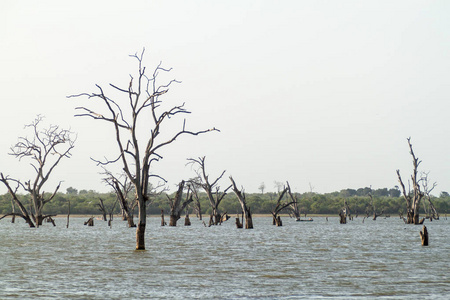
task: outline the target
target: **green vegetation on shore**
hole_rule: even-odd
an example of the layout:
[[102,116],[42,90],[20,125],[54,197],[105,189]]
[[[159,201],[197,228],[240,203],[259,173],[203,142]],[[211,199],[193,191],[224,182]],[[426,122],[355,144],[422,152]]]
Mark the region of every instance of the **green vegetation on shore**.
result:
[[[364,215],[367,208],[370,203],[370,188],[361,188],[356,190],[352,189],[347,189],[336,192],[323,194],[313,193],[295,193],[299,200],[299,207],[302,214],[337,214],[344,204],[345,199],[354,214]],[[69,201],[71,214],[100,214],[98,205],[100,197],[104,201],[105,207],[109,210],[113,207],[117,196],[113,193],[101,193],[83,190],[79,191],[69,186],[66,193],[58,193],[53,200],[46,205],[44,210],[46,214],[67,214]],[[373,201],[377,211],[382,211],[386,214],[395,215],[405,210],[405,201],[397,189],[384,189],[372,190]],[[278,193],[270,192],[264,193],[254,193],[246,194],[247,201],[254,214],[269,214],[274,206]],[[234,193],[228,193],[220,204],[221,211],[230,214],[241,213],[241,207]],[[166,194],[155,196],[147,210],[149,214],[160,214],[162,209],[168,214],[169,208]],[[440,214],[450,213],[450,196],[447,192],[443,192],[438,196],[432,198],[433,203]],[[5,214],[12,211],[10,194],[0,195],[0,213]],[[199,193],[200,201],[203,214],[208,214],[212,211],[205,193]],[[29,203],[29,195],[22,195],[23,203]],[[120,207],[116,203],[113,213],[120,213]],[[423,203],[428,202],[424,198]],[[189,211],[192,213],[192,205]],[[424,213],[424,207],[421,212]]]

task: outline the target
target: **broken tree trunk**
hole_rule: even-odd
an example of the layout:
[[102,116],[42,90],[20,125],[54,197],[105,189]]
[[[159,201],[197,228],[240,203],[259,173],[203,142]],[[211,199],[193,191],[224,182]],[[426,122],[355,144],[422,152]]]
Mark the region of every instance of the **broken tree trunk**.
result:
[[94,217],[89,218],[85,223],[84,221],[84,225],[93,226],[94,226]]
[[250,207],[247,206],[246,200],[245,193],[243,190],[239,190],[236,185],[232,177],[230,175],[230,179],[232,183],[233,190],[238,199],[238,200],[241,205],[242,211],[245,218],[245,229],[253,229],[252,215],[251,212]]
[[423,229],[423,231],[420,231],[420,235],[422,244],[422,246],[428,246],[429,244],[428,232],[426,227],[424,224]]
[[191,226],[191,222],[189,216],[188,212],[187,214],[186,212],[185,220],[185,224],[183,225],[187,226]]
[[340,218],[340,224],[346,224],[347,222],[346,214],[345,213],[341,211],[339,214]]

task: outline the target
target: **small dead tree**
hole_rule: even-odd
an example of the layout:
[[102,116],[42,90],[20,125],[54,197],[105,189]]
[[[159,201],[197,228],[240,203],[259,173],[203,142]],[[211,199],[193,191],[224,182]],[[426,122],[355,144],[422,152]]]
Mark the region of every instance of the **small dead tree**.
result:
[[406,188],[402,180],[399,169],[396,171],[403,195],[406,202],[406,209],[407,217],[404,223],[411,224],[422,224],[425,219],[419,220],[419,212],[420,202],[424,195],[425,194],[421,191],[420,184],[421,178],[418,178],[418,167],[421,162],[414,154],[412,145],[409,137],[407,140],[413,162],[413,172],[411,176],[411,180],[413,187],[412,192],[410,185],[407,193]]
[[281,218],[279,214],[282,210],[288,207],[292,204],[292,200],[291,202],[282,202],[283,199],[288,189],[287,187],[284,187],[279,194],[278,197],[275,207],[272,209],[271,213],[273,217],[273,225],[280,226],[282,226],[282,222]]
[[202,220],[202,213],[200,200],[198,194],[198,189],[196,185],[189,182],[188,185],[188,187],[193,197],[193,209],[195,212],[198,219],[199,217],[199,220]]
[[224,170],[221,175],[211,182],[209,180],[209,176],[206,172],[205,160],[205,156],[194,159],[192,158],[188,159],[188,164],[191,164],[192,166],[196,166],[199,168],[195,171],[197,174],[197,178],[196,178],[190,182],[204,189],[206,193],[212,208],[212,212],[210,217],[210,221],[209,225],[218,225],[222,223],[223,215],[227,214],[220,215],[219,207],[220,203],[227,193],[227,192],[231,187],[231,185],[226,188],[223,192],[220,192],[220,188],[218,185],[218,181],[222,178],[226,171]]
[[428,209],[426,206],[424,201],[424,209],[426,213],[427,218],[431,221],[434,219],[439,221],[439,214],[436,209],[431,199],[431,193],[433,189],[438,185],[435,181],[430,188],[428,185],[429,178],[428,177],[429,173],[423,173],[422,176],[422,185],[424,192],[424,196],[426,197],[428,204]]
[[185,201],[183,201],[183,192],[185,183],[184,179],[179,183],[177,192],[175,194],[174,198],[170,198],[167,194],[167,199],[169,203],[170,209],[170,215],[169,226],[175,226],[177,225],[177,221],[181,218],[181,214],[188,204],[190,204],[193,200],[188,190]]
[[297,198],[294,194],[292,194],[290,186],[288,181],[286,182],[287,186],[287,192],[292,202],[293,203],[289,206],[289,210],[292,215],[296,218],[296,221],[300,221],[301,220],[300,215],[300,211],[298,206],[298,202],[299,202]]
[[422,246],[428,246],[429,244],[429,238],[428,231],[425,225],[423,225],[423,229],[421,232],[420,230],[420,234]]
[[118,201],[122,212],[123,219],[127,221],[128,227],[132,228],[136,226],[134,222],[134,210],[137,205],[137,200],[130,201],[127,196],[132,192],[133,186],[131,182],[127,176],[123,174],[119,176],[115,176],[110,172],[104,168],[104,174],[107,176],[102,180],[111,187],[112,187],[115,192]]
[[97,205],[99,208],[99,209],[102,213],[102,219],[103,221],[107,221],[107,211],[103,201],[103,199],[99,198],[99,203],[97,203]]
[[[146,68],[142,66],[144,51],[140,55],[131,55],[138,63],[137,79],[132,76],[126,87],[122,88],[112,84],[109,85],[114,91],[124,96],[122,99],[114,100],[106,94],[103,88],[97,85],[98,92],[68,96],[69,98],[85,96],[89,99],[98,101],[103,104],[104,112],[98,112],[84,106],[75,108],[81,112],[75,116],[91,117],[90,118],[111,124],[115,131],[115,140],[118,147],[118,157],[104,161],[96,161],[100,165],[108,165],[120,161],[124,171],[133,185],[135,190],[139,213],[136,231],[136,250],[145,250],[146,209],[149,199],[148,195],[149,179],[151,175],[152,164],[162,158],[160,151],[166,146],[173,143],[182,135],[190,135],[195,136],[205,133],[218,130],[214,128],[206,130],[196,131],[187,130],[185,120],[179,130],[172,132],[167,128],[163,129],[168,120],[173,120],[175,116],[191,113],[182,105],[170,106],[164,106],[161,97],[168,92],[172,84],[179,83],[174,79],[163,85],[157,85],[157,78],[161,72],[168,72],[172,69],[165,69],[159,64],[150,76],[146,76]],[[161,136],[161,131],[165,132],[166,136]]]
[[232,183],[232,188],[237,197],[240,204],[241,204],[242,210],[245,220],[245,229],[253,229],[253,225],[252,216],[251,212],[250,207],[247,206],[244,189],[240,190],[239,190],[236,185],[234,180],[233,179],[232,176],[229,177]]
[[[19,180],[11,179],[2,175],[1,180],[6,186],[9,192],[22,212],[18,214],[12,214],[26,219],[27,223],[32,227],[30,220],[27,220],[30,216],[37,227],[41,226],[44,220],[55,215],[43,215],[43,207],[54,198],[59,189],[61,181],[57,186],[52,194],[46,195],[43,189],[53,171],[63,158],[70,158],[72,149],[74,148],[75,138],[69,130],[63,129],[56,125],[51,125],[47,128],[41,129],[41,123],[45,117],[38,115],[32,123],[24,127],[32,130],[32,138],[20,137],[17,143],[11,147],[11,155],[19,159],[31,159],[30,164],[33,168],[36,174],[33,180],[28,180],[23,183]],[[17,188],[13,189],[9,186],[8,181],[14,181],[28,193],[31,195],[31,209],[25,213],[26,209],[19,199],[17,193]]]
[[[377,218],[377,217],[381,216],[384,212],[383,210],[379,213],[377,213],[373,197],[372,192],[369,192],[368,197],[369,195],[370,201],[366,208],[366,214],[368,219],[371,214],[373,217],[374,222]],[[371,187],[370,186],[370,191],[372,191]]]

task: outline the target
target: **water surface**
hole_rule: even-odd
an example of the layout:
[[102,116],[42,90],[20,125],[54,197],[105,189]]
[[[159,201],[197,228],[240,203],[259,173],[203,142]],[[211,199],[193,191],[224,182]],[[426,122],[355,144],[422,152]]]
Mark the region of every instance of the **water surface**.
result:
[[271,218],[254,218],[254,230],[236,229],[232,219],[222,225],[206,228],[198,219],[192,219],[192,226],[160,227],[160,218],[149,218],[146,233],[146,251],[135,251],[135,230],[126,227],[126,223],[115,218],[111,229],[104,221],[96,221],[94,227],[82,226],[85,219],[72,217],[69,228],[65,228],[65,218],[57,219],[57,228],[47,224],[38,229],[28,228],[22,221],[11,224],[8,219],[0,221],[0,299],[48,298],[57,299],[180,299],[202,298],[229,299],[305,299],[317,298],[353,299],[366,298],[397,299],[448,299],[450,292],[450,221],[442,220],[426,223],[430,236],[430,247],[421,247],[419,234],[422,226],[406,225],[398,218],[377,219],[377,221],[357,219],[344,225],[339,224],[338,218],[314,218],[314,222],[297,222],[288,218],[283,219],[283,227],[271,226]]

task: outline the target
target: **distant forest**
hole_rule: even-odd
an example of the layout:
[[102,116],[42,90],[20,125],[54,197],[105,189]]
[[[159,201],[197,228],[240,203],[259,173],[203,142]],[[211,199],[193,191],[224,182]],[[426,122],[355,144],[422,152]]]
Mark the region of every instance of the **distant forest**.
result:
[[[372,189],[367,187],[356,189],[346,189],[336,192],[321,194],[312,192],[302,193],[294,193],[299,201],[299,207],[302,215],[307,214],[338,214],[346,201],[353,215],[365,215],[367,210],[371,207],[371,195],[373,200],[373,204],[378,212],[382,211],[386,214],[395,215],[405,211],[405,201],[397,188]],[[116,200],[116,193],[99,193],[94,191],[80,190],[70,187],[63,193],[58,193],[52,201],[44,207],[45,214],[67,215],[69,202],[71,214],[80,214],[97,215],[102,214],[98,206],[101,198],[108,213],[112,208],[114,214],[120,213],[120,207]],[[246,194],[247,202],[254,214],[269,214],[276,204],[278,193],[274,192],[266,192],[264,193],[254,193]],[[149,214],[160,214],[162,209],[166,214],[170,211],[166,193],[151,197],[151,202],[147,209]],[[221,211],[233,215],[241,212],[241,207],[234,193],[230,192],[223,199],[219,207]],[[432,201],[440,215],[450,213],[450,196],[447,192],[443,192],[438,196],[432,197]],[[12,212],[11,197],[8,193],[0,196],[0,213],[4,214]],[[211,208],[205,193],[199,193],[202,214],[207,215],[211,214]],[[422,202],[421,213],[425,213],[428,200],[423,197]],[[24,203],[29,203],[29,195],[20,195]],[[189,208],[189,214],[194,214],[192,204]]]

